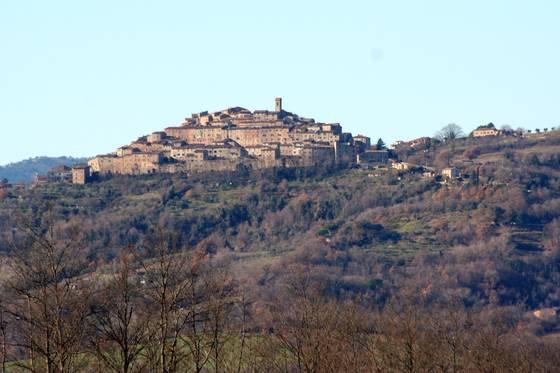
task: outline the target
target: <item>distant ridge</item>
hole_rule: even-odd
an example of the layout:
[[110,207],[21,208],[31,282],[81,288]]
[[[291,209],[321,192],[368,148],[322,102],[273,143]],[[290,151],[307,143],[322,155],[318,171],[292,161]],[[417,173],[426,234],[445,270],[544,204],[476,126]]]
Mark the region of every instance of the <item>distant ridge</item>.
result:
[[38,174],[46,174],[47,171],[54,167],[62,165],[71,166],[80,163],[87,162],[88,158],[78,158],[62,156],[60,157],[49,157],[43,156],[41,157],[36,157],[17,162],[11,163],[4,166],[0,166],[0,180],[6,178],[10,183],[28,182],[32,181],[33,177]]

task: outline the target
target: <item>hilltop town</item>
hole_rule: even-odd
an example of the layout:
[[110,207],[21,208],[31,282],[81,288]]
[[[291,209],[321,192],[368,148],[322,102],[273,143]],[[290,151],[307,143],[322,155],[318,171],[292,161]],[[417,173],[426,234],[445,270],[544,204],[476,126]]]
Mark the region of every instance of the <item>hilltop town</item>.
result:
[[277,167],[301,167],[332,164],[347,166],[355,163],[357,155],[366,151],[370,146],[370,138],[363,136],[354,136],[343,131],[340,123],[321,123],[284,110],[281,98],[276,98],[274,111],[264,110],[256,110],[252,112],[242,107],[233,107],[211,113],[205,112],[193,114],[179,126],[167,128],[163,131],[144,136],[110,154],[98,156],[88,162],[88,166],[81,168],[82,179],[87,179],[90,174],[104,175],[113,174],[137,175],[141,174],[213,171],[232,171],[242,167],[254,169]]
[[[284,110],[281,98],[276,98],[274,111],[264,110],[250,111],[242,107],[232,107],[211,113],[207,111],[193,114],[178,126],[167,127],[162,131],[143,136],[110,154],[100,155],[89,161],[87,165],[67,170],[67,177],[79,184],[87,183],[95,175],[101,176],[118,174],[135,175],[157,173],[189,173],[218,171],[234,171],[241,168],[260,169],[276,167],[287,168],[316,166],[361,167],[389,167],[401,171],[415,170],[430,178],[438,176],[448,180],[459,176],[459,172],[451,163],[438,169],[427,164],[417,165],[402,162],[399,155],[403,150],[421,147],[429,148],[436,139],[422,137],[409,141],[396,141],[389,150],[383,145],[377,144],[373,146],[369,137],[345,132],[339,123],[323,123]],[[470,138],[525,137],[542,138],[544,133],[503,128],[499,129],[491,123],[478,127],[470,133]],[[61,175],[54,178],[66,178]]]
[[[43,175],[37,173],[31,186],[53,182],[83,184],[111,175],[173,174],[178,173],[224,172],[245,169],[254,170],[272,168],[296,168],[318,166],[345,168],[358,167],[367,169],[378,168],[387,168],[402,172],[411,172],[419,174],[426,178],[438,178],[443,181],[458,179],[461,175],[460,168],[469,162],[435,164],[428,154],[436,149],[438,143],[447,143],[445,136],[422,137],[407,141],[395,141],[388,149],[380,138],[373,146],[370,137],[344,132],[340,123],[324,123],[283,110],[282,98],[276,98],[274,111],[264,110],[251,111],[241,107],[232,107],[211,113],[207,111],[193,114],[180,124],[141,137],[109,154],[99,155],[81,165],[61,165],[53,168]],[[520,139],[542,140],[549,136],[558,134],[558,129],[514,130],[505,125],[499,129],[492,123],[475,128],[468,136],[472,141],[469,146],[475,146],[477,142],[489,140]],[[9,189],[26,188],[23,184],[10,185],[5,181],[0,184],[0,194],[6,194]],[[421,159],[412,156],[412,162],[408,159],[411,151],[422,155]]]

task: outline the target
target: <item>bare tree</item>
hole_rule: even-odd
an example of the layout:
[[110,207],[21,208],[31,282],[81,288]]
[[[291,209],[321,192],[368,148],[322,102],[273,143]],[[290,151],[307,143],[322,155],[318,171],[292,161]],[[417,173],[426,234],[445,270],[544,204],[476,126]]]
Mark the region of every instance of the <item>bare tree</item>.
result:
[[446,143],[451,142],[455,140],[464,136],[464,132],[460,126],[454,123],[450,123],[442,128],[436,133],[435,137],[439,140]]
[[452,299],[449,303],[444,306],[441,312],[434,312],[432,317],[428,319],[432,340],[432,344],[437,347],[437,354],[434,358],[434,363],[436,363],[442,371],[459,372],[465,368],[464,357],[469,348],[469,344],[468,340],[471,333],[472,323],[468,314],[461,306],[458,299]]
[[509,125],[507,124],[503,124],[500,128],[501,131],[508,132],[513,132],[513,128]]
[[210,357],[209,346],[209,342],[207,336],[207,327],[208,319],[204,308],[208,294],[205,292],[204,279],[206,268],[206,261],[202,252],[196,252],[189,262],[187,267],[184,269],[188,284],[184,301],[183,316],[185,327],[184,332],[180,337],[181,342],[186,346],[186,352],[190,362],[194,367],[194,371],[198,373],[203,370]]
[[125,253],[118,259],[114,274],[107,284],[103,285],[93,306],[94,314],[94,321],[93,326],[95,330],[92,340],[93,347],[96,355],[108,371],[119,373],[128,373],[141,371],[146,363],[142,356],[149,340],[148,318],[142,311],[142,307],[139,287],[134,278],[133,260],[131,255]]
[[443,151],[447,163],[447,167],[451,165],[451,161],[454,155],[456,147],[456,140],[464,136],[464,134],[461,127],[454,123],[450,123],[437,132],[435,138],[443,142],[448,145],[448,151]]
[[237,363],[237,369],[229,369],[232,371],[236,371],[237,373],[241,373],[246,363],[246,355],[248,334],[250,313],[249,308],[252,302],[248,297],[247,292],[245,288],[241,288],[238,293],[238,299],[236,303],[238,311],[238,327],[239,345],[237,350],[238,354]]
[[180,339],[186,347],[186,352],[196,373],[202,372],[209,363],[213,365],[214,371],[219,371],[221,366],[223,347],[229,337],[226,333],[226,327],[231,309],[232,299],[232,286],[231,279],[223,268],[212,266],[209,258],[204,251],[197,251],[191,256],[188,264],[184,269],[188,285],[183,302],[183,322],[185,326]]
[[151,309],[153,314],[151,322],[154,330],[153,341],[158,348],[152,363],[154,370],[162,373],[178,371],[185,358],[185,354],[181,349],[180,336],[186,326],[183,307],[190,285],[190,280],[184,269],[188,267],[191,258],[187,253],[177,250],[173,238],[159,231],[156,240],[151,246],[151,255],[155,259],[142,263],[145,276],[143,290],[146,298],[152,305]]
[[12,276],[9,281],[10,301],[5,310],[17,321],[17,335],[22,336],[15,343],[16,347],[24,348],[28,353],[27,360],[20,360],[17,365],[32,372],[58,372],[62,373],[78,371],[82,366],[79,355],[86,330],[85,325],[89,313],[88,304],[90,293],[84,281],[83,277],[79,276],[80,266],[75,254],[75,241],[72,237],[68,239],[56,238],[53,226],[49,225],[45,233],[23,221],[20,225],[27,235],[27,240],[24,246],[19,248],[15,257],[10,263]]
[[210,348],[211,352],[209,362],[215,372],[219,372],[225,369],[225,347],[231,342],[233,335],[229,329],[231,322],[231,313],[235,301],[234,296],[234,288],[233,283],[225,267],[210,266],[211,270],[206,286],[208,292],[211,296],[207,301],[207,305],[206,310],[209,323],[210,339]]
[[329,300],[324,297],[321,289],[313,286],[307,273],[299,273],[295,272],[288,289],[287,300],[278,299],[272,304],[273,326],[272,336],[279,345],[278,351],[284,351],[284,360],[289,370],[295,370],[310,373],[321,372],[352,371],[351,367],[342,366],[352,360],[347,357],[352,355],[353,349],[351,344],[353,332],[351,327],[346,322],[344,309],[341,304],[333,300]]
[[2,303],[2,298],[0,298],[0,358],[1,360],[0,373],[6,373],[7,358],[8,352],[7,348],[8,328],[7,314]]

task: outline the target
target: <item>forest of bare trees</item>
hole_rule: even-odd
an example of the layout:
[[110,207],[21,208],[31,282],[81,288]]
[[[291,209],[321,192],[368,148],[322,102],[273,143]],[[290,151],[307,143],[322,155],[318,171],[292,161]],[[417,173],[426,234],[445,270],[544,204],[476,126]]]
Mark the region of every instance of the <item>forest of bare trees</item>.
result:
[[3,372],[243,372],[552,372],[560,363],[558,340],[539,338],[521,329],[514,308],[468,308],[459,295],[449,292],[430,302],[429,308],[411,288],[402,288],[382,304],[371,304],[358,296],[343,298],[329,296],[325,279],[303,264],[288,265],[284,275],[270,295],[264,295],[233,278],[229,271],[229,260],[201,250],[178,247],[172,234],[157,229],[143,247],[126,247],[120,256],[105,266],[91,270],[75,254],[80,243],[50,228],[39,230],[26,224],[22,229],[25,235],[18,255],[3,263],[2,294],[0,306],[0,349]]

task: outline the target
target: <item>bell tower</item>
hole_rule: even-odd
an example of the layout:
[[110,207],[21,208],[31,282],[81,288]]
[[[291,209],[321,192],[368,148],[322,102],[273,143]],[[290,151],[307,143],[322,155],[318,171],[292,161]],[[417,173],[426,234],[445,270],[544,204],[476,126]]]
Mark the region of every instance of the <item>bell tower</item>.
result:
[[276,98],[275,99],[275,111],[277,112],[281,112],[282,110],[282,98],[278,97]]

